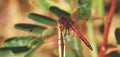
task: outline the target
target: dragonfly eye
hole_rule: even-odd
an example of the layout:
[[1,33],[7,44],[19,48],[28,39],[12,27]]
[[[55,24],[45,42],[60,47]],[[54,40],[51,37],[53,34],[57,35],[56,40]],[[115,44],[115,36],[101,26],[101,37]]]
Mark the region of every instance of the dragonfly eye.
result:
[[64,26],[69,28],[70,26],[74,24],[74,20],[73,22],[70,17],[63,16],[59,18],[59,23]]
[[70,26],[74,24],[74,21],[69,17],[67,17],[67,22]]
[[66,20],[65,21],[66,18],[67,17],[63,16],[59,18],[59,23],[61,24],[65,24]]

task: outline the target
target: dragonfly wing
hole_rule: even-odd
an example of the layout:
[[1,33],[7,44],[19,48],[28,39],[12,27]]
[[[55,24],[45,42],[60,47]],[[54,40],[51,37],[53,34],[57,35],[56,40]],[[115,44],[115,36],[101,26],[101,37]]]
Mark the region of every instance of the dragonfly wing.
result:
[[80,9],[78,7],[75,12],[70,15],[70,18],[76,20],[80,19],[79,18],[80,13]]
[[82,24],[83,25],[84,25],[88,19],[80,19],[80,8],[77,8],[74,13],[71,14],[70,17],[75,23],[77,26],[77,28],[80,28]]

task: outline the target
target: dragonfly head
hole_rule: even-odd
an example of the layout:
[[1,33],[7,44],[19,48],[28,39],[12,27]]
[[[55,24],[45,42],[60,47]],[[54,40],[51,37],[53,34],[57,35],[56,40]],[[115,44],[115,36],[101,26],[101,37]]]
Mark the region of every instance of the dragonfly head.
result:
[[70,17],[65,16],[61,16],[59,19],[59,23],[65,26],[70,26],[74,23],[71,19]]
[[59,19],[59,23],[61,24],[65,24],[66,20],[66,17],[65,16],[61,16]]

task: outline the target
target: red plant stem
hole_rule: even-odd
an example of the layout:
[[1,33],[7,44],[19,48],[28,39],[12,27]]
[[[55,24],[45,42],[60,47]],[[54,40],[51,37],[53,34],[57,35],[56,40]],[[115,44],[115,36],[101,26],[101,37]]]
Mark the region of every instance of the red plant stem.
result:
[[114,12],[116,7],[117,1],[118,0],[112,0],[112,2],[110,10],[106,21],[104,27],[104,35],[103,42],[100,49],[99,57],[105,57],[106,45],[107,45],[108,35],[110,26]]

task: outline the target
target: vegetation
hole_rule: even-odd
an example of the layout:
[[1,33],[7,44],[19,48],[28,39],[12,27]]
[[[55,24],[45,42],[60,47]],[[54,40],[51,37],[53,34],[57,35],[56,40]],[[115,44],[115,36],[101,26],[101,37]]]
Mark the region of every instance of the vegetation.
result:
[[[37,35],[33,36],[17,36],[9,38],[4,41],[2,45],[4,47],[0,48],[0,57],[6,57],[10,56],[17,57],[32,57],[32,56],[38,48],[40,48],[45,42],[47,40],[55,36],[59,37],[59,23],[58,21],[61,16],[68,16],[72,18],[73,18],[75,25],[77,25],[79,31],[84,32],[84,31],[86,32],[88,41],[90,41],[91,45],[92,45],[93,51],[92,51],[88,49],[91,54],[89,55],[92,57],[114,57],[112,56],[119,57],[120,55],[120,51],[119,47],[120,41],[120,27],[116,28],[115,32],[112,32],[115,34],[117,42],[117,46],[109,48],[107,44],[108,40],[108,35],[112,19],[117,4],[117,0],[112,0],[111,8],[110,9],[109,13],[106,20],[104,17],[105,13],[104,8],[104,0],[100,0],[96,1],[92,0],[64,0],[65,3],[69,5],[69,8],[66,8],[66,7],[62,5],[60,6],[59,2],[57,2],[50,0],[35,0],[38,4],[39,5],[34,5],[36,4],[32,3],[32,0],[29,0],[29,3],[31,6],[39,8],[41,10],[50,14],[50,16],[45,15],[32,12],[28,14],[29,19],[30,19],[41,24],[45,24],[43,25],[34,24],[18,23],[13,26],[16,28],[16,29],[26,31]],[[70,31],[70,35],[64,36],[63,35],[66,44],[64,45],[66,46],[65,57],[85,57],[85,56],[83,52],[85,47],[80,38],[71,30]],[[96,32],[94,21],[96,21],[96,19],[101,29],[99,27],[99,31],[104,28],[104,29],[102,32],[102,33],[103,34],[99,33],[101,35],[98,36],[103,37],[103,41],[101,46],[99,50],[99,48],[98,44],[96,40],[97,40],[96,35],[97,35]],[[55,49],[53,53],[57,56],[60,57],[62,57],[58,54],[61,52],[57,49]],[[79,23],[82,21],[86,21],[82,24],[86,24],[80,27]],[[106,55],[106,51],[109,50],[110,48],[110,53]],[[96,12],[96,10],[98,14],[96,17],[95,13],[91,13],[94,12]],[[100,7],[99,9],[95,9],[98,7]],[[100,26],[103,25],[102,27]],[[75,21],[76,20],[78,21]]]

